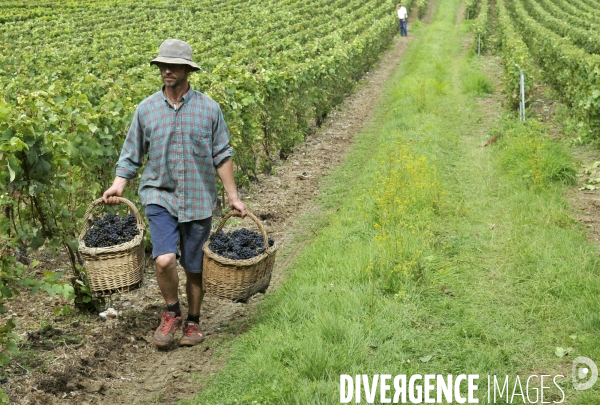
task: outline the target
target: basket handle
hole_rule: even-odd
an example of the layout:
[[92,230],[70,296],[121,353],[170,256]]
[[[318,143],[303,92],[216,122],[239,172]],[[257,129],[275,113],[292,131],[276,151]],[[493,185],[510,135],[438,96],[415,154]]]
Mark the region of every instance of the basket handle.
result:
[[[253,214],[247,210],[247,216],[253,220],[259,229],[259,230],[262,235],[265,246],[265,248],[269,249],[268,238],[266,232],[260,220]],[[240,212],[237,210],[232,210],[227,213],[221,220],[218,227],[215,231],[215,233],[221,231],[225,224],[227,220],[233,216],[239,216]]]
[[[135,205],[129,200],[125,198],[121,197],[112,197],[119,201],[125,203],[130,209],[136,217],[137,225],[138,229],[145,230],[145,224],[138,210]],[[98,198],[91,203],[86,212],[83,219],[83,223],[86,224],[91,213],[96,206],[104,203],[102,198]]]

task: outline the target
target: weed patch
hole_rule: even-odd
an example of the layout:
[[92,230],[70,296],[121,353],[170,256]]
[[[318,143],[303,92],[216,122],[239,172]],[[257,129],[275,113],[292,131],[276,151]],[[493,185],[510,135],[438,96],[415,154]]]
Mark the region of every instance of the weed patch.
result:
[[434,167],[429,164],[424,156],[417,156],[407,147],[406,142],[400,139],[390,146],[377,158],[381,163],[370,194],[374,200],[372,216],[374,225],[377,250],[375,259],[366,269],[367,276],[381,280],[383,292],[402,295],[407,281],[419,282],[424,276],[424,260],[428,253],[424,250],[431,249],[433,238],[431,224],[440,200],[442,193]]
[[541,124],[530,119],[526,124],[514,121],[505,121],[504,126],[501,131],[501,135],[498,145],[501,150],[500,157],[500,162],[504,171],[524,181],[530,188],[546,188],[552,183],[559,183],[567,185],[575,185],[577,173],[572,157],[568,154],[563,146],[549,137]]
[[463,84],[465,92],[470,93],[474,95],[479,97],[488,95],[494,93],[494,85],[492,81],[484,74],[477,71],[473,71],[466,74],[463,79]]

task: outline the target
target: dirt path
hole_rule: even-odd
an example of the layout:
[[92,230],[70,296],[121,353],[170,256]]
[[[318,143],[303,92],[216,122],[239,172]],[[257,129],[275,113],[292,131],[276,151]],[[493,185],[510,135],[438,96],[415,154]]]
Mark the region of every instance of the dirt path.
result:
[[[82,318],[54,317],[51,309],[65,303],[59,299],[36,297],[42,301],[32,303],[26,295],[10,303],[5,317],[14,317],[18,323],[16,333],[29,342],[6,369],[9,376],[1,385],[15,404],[136,404],[153,403],[170,404],[178,400],[191,398],[202,389],[209,376],[219,371],[225,362],[228,342],[236,335],[246,330],[255,305],[264,296],[257,294],[245,304],[222,300],[206,295],[201,315],[201,323],[207,337],[204,343],[192,348],[175,347],[167,351],[158,351],[151,343],[152,331],[157,327],[163,304],[154,274],[153,263],[149,263],[144,275],[144,285],[137,290],[114,297],[109,305],[121,312],[118,318],[106,320],[95,315]],[[330,115],[324,125],[291,155],[277,165],[276,175],[262,177],[257,185],[241,192],[252,211],[260,217],[267,231],[281,245],[269,290],[276,288],[282,281],[282,274],[301,246],[295,245],[293,250],[287,247],[294,236],[306,232],[297,222],[300,215],[318,208],[312,199],[318,192],[318,180],[342,161],[355,136],[369,119],[385,83],[391,77],[413,36],[402,38],[396,35],[391,49],[383,55],[376,67],[366,75],[358,90]],[[64,258],[48,255],[39,268],[56,269],[67,266]],[[185,293],[183,271],[180,267],[180,295]]]

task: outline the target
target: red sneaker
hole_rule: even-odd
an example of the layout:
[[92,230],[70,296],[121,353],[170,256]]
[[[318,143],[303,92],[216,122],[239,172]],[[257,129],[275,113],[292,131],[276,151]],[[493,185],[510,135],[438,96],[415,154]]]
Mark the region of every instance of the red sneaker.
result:
[[185,321],[183,328],[183,336],[179,343],[181,347],[182,346],[193,346],[203,341],[204,337],[203,333],[201,329],[197,323],[190,321]]
[[174,334],[177,329],[182,326],[182,316],[176,317],[174,312],[167,311],[162,314],[161,323],[154,333],[153,342],[156,346],[161,348],[169,346],[173,342],[174,338]]

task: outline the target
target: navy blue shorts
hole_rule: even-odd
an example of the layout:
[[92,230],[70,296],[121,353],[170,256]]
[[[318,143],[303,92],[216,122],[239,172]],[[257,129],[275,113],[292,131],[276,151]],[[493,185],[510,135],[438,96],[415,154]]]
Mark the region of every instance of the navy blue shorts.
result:
[[152,255],[153,259],[161,255],[171,253],[175,253],[182,267],[187,271],[191,273],[202,273],[202,268],[203,254],[202,247],[210,235],[212,217],[200,220],[182,223],[178,222],[178,218],[170,214],[164,207],[154,204],[150,204],[145,207],[145,214],[149,220],[151,237],[153,246]]

